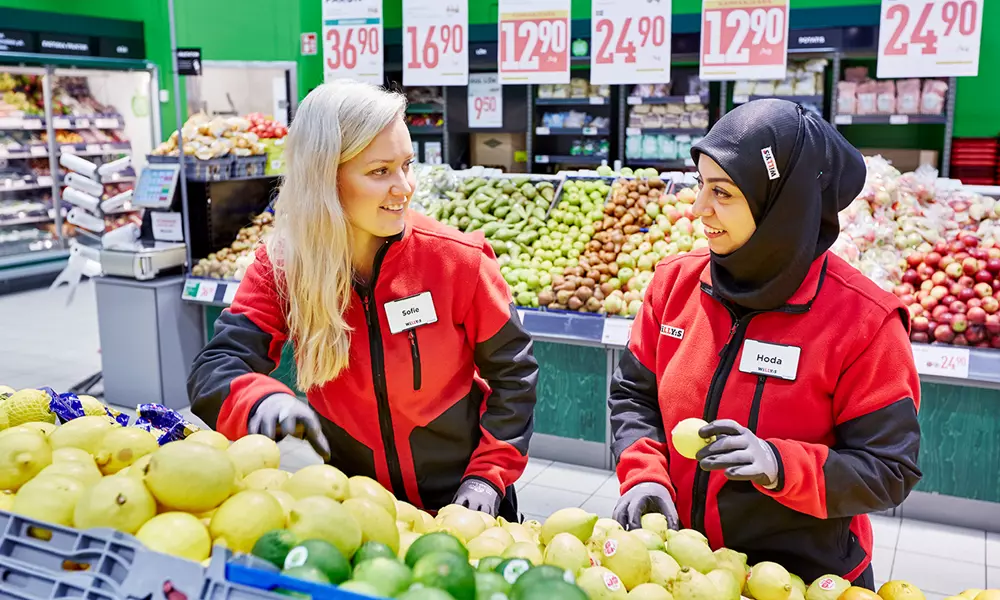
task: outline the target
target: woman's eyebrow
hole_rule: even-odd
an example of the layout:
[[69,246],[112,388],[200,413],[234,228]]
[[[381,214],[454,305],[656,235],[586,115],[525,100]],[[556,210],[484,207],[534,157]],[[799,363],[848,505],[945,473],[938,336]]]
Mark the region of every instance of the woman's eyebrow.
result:
[[708,178],[704,179],[704,183],[726,183],[735,185],[733,181],[727,178],[721,177],[723,178]]

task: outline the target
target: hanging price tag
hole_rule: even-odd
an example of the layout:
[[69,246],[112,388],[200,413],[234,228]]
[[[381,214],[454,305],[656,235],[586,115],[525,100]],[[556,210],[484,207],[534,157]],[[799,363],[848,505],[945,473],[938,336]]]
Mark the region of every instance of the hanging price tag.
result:
[[384,84],[383,55],[383,25],[381,0],[323,0],[323,36],[324,82],[345,78],[368,82],[377,85]]
[[494,74],[473,74],[469,76],[467,95],[468,103],[468,120],[470,128],[499,128],[503,126],[503,100],[502,89],[498,75]]
[[670,81],[671,43],[671,1],[667,0],[654,3],[644,0],[592,0],[591,37],[593,41],[591,56],[591,84],[618,84],[665,83]]
[[961,348],[948,346],[919,344],[912,344],[915,365],[919,374],[932,375],[966,379],[969,375],[969,362],[970,352],[968,348]]
[[72,125],[70,119],[66,117],[53,117],[53,127],[57,129],[69,129]]
[[570,83],[569,65],[570,0],[499,0],[499,75],[501,84],[537,84]]
[[788,34],[788,0],[705,0],[702,9],[702,23],[700,77],[704,80],[718,81],[740,79],[785,79],[786,73]]
[[977,76],[978,71],[985,0],[882,0],[879,36],[877,74],[878,78]]
[[624,346],[628,345],[629,335],[633,321],[620,318],[605,318],[602,336],[602,343],[609,345]]
[[468,7],[467,0],[403,0],[403,82],[405,86],[467,85],[469,72],[468,63]]

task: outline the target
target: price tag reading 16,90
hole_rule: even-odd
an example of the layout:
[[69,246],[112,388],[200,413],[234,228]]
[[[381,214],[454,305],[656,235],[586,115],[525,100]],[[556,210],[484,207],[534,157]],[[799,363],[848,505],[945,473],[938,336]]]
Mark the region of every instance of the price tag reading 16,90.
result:
[[591,84],[611,84],[665,83],[670,81],[671,41],[671,1],[651,3],[646,0],[592,0],[592,23]]
[[405,86],[466,85],[468,80],[468,52],[466,43],[468,26],[468,0],[403,0],[403,57],[404,61],[403,82]]
[[767,79],[783,79],[786,75],[788,36],[788,0],[705,0],[702,9],[702,23],[700,77],[704,80]]
[[880,25],[877,76],[880,78],[978,76],[983,14],[985,0],[882,0]]
[[383,29],[381,0],[323,0],[323,36],[324,78],[326,82],[346,78],[382,85],[384,76],[382,35]]
[[570,0],[499,0],[499,77],[502,84],[529,84],[570,83],[569,67]]

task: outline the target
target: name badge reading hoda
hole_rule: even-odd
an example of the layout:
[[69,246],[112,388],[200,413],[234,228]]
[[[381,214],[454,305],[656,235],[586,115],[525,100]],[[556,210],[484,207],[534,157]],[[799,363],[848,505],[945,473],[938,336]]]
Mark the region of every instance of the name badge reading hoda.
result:
[[744,343],[739,369],[744,373],[769,376],[792,381],[796,379],[801,348],[794,346],[766,343],[748,339]]
[[430,291],[426,291],[419,294],[386,303],[384,306],[391,333],[394,334],[423,325],[434,323],[438,320]]

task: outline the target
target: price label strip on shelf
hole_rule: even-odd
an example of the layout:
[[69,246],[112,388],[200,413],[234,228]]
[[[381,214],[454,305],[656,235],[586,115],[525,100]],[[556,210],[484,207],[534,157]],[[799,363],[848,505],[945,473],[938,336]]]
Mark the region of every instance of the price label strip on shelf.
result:
[[770,79],[784,79],[786,75],[788,36],[788,0],[705,0],[702,7],[702,28],[700,58],[700,76],[702,80],[719,81]]
[[969,375],[969,368],[970,352],[968,348],[963,348],[937,345],[915,344],[912,347],[916,367],[919,374],[950,377],[955,378],[967,379]]
[[498,21],[499,37],[499,76],[501,84],[564,84],[570,81],[570,59],[569,48],[571,0],[499,0],[499,17]]
[[324,82],[347,78],[379,85],[384,84],[383,47],[383,21],[381,0],[325,0],[323,4],[323,42]]
[[665,83],[670,81],[671,46],[671,0],[651,3],[647,0],[592,0],[591,37],[593,41],[591,56],[591,84],[620,84]]
[[469,68],[467,43],[468,37],[468,0],[403,0],[403,86],[461,86],[468,84]]
[[468,120],[470,128],[499,128],[503,126],[503,96],[498,74],[470,74],[467,92],[468,108]]
[[608,345],[627,346],[630,332],[633,321],[620,318],[609,318],[605,318],[602,336],[602,343]]
[[985,0],[882,0],[879,32],[877,78],[932,77],[977,76],[978,71]]

